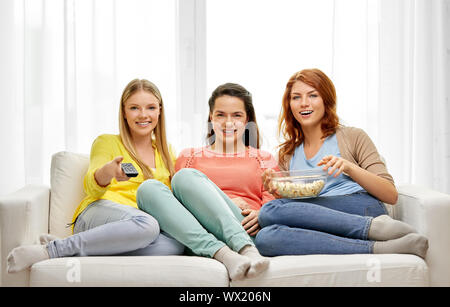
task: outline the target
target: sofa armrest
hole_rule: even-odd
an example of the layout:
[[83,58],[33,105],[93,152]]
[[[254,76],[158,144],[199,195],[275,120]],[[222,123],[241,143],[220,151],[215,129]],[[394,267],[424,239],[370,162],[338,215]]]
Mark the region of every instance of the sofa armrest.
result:
[[397,204],[393,206],[393,217],[397,219],[405,222],[416,228],[417,231],[427,237],[429,241],[429,249],[425,260],[429,268],[430,282],[430,286],[450,286],[450,263],[449,259],[450,251],[450,195],[435,191],[422,186],[414,185],[403,185],[398,187],[399,195]]
[[8,274],[6,270],[6,264],[7,256],[12,249],[18,246],[28,244],[34,244],[38,242],[38,238],[41,233],[48,233],[49,202],[50,196],[50,187],[34,185],[28,185],[23,188],[15,192],[5,196],[0,197],[0,244],[1,266],[1,273],[0,286],[29,286],[29,270],[13,274]]

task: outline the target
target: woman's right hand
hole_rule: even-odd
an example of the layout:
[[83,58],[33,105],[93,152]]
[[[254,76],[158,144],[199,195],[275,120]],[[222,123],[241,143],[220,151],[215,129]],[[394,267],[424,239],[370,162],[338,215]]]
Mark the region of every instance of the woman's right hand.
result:
[[271,180],[272,174],[273,173],[276,171],[272,169],[267,169],[263,172],[262,177],[262,179],[265,190],[269,192],[271,194],[276,198],[284,198],[278,194],[277,189],[273,188],[271,184]]
[[251,207],[245,200],[240,197],[236,197],[231,199],[235,205],[239,207],[242,210],[240,211],[247,209],[251,209]]
[[123,156],[118,156],[111,161],[107,163],[102,167],[95,172],[94,176],[97,182],[100,186],[105,187],[110,184],[111,180],[115,177],[117,181],[126,181],[130,179],[123,171],[121,167],[121,163],[123,160]]

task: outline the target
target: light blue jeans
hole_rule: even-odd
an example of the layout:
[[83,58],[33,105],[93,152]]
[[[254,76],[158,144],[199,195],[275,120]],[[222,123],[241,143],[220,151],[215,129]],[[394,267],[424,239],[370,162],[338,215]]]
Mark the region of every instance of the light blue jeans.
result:
[[368,233],[373,217],[388,213],[382,203],[364,191],[352,194],[339,196],[322,197],[298,200],[284,199],[277,199],[267,203],[261,208],[258,218],[261,229],[256,236],[255,244],[262,255],[271,256],[288,255],[323,254],[350,254],[373,253],[373,241],[368,240]]
[[90,204],[78,217],[74,226],[74,235],[68,237],[64,239],[55,240],[48,243],[47,248],[50,258],[62,257],[79,256],[122,255],[137,256],[160,255],[178,255],[182,254],[184,250],[184,246],[168,235],[164,233],[160,233],[160,229],[158,223],[155,218],[140,210],[130,206],[115,203],[108,200],[99,200]]
[[190,168],[183,168],[174,175],[171,182],[172,192],[167,186],[156,180],[152,179],[147,180],[140,185],[137,194],[137,202],[140,209],[148,213],[157,219],[162,230],[186,246],[189,252],[201,256],[212,257],[221,248],[227,245],[233,250],[237,252],[246,245],[254,245],[252,238],[248,235],[241,224],[244,217],[239,209],[228,196],[213,183],[208,177],[198,170]]

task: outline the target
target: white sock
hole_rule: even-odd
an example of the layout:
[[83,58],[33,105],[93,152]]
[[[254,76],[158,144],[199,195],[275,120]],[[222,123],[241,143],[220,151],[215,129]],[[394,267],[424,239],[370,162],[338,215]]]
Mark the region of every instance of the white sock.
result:
[[387,254],[391,253],[410,254],[414,254],[421,257],[421,258],[425,258],[428,247],[428,239],[420,234],[415,233],[411,233],[399,238],[395,239],[386,241],[378,241],[374,243],[373,250],[373,254]]
[[237,253],[229,248],[228,246],[224,246],[216,252],[213,258],[219,261],[224,264],[227,269],[229,276],[231,280],[236,280],[243,279],[250,267],[251,263],[250,259]]
[[396,220],[387,215],[380,215],[380,216],[373,218],[369,229],[368,238],[370,240],[379,241],[383,241],[395,239],[400,238],[410,233],[416,232],[415,229],[408,224],[401,221]]
[[246,245],[240,250],[239,254],[240,254],[247,257],[251,259],[251,265],[249,270],[246,276],[251,278],[256,276],[267,269],[270,263],[270,262],[269,258],[263,257],[259,252],[255,246],[251,245]]
[[57,240],[60,239],[60,238],[54,235],[48,234],[41,234],[39,238],[41,246],[42,245],[46,245],[51,241]]
[[7,257],[7,269],[8,273],[13,273],[21,271],[30,267],[35,263],[44,260],[49,259],[49,255],[47,249],[45,245],[25,245],[14,248]]

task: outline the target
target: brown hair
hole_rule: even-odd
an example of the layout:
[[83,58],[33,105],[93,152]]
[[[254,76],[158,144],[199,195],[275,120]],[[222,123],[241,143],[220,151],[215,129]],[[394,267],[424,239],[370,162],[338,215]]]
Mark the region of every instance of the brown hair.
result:
[[153,131],[152,140],[155,139],[156,143],[156,149],[160,154],[165,165],[169,172],[171,177],[174,175],[175,171],[166,138],[165,121],[163,101],[159,90],[156,85],[149,81],[144,79],[134,79],[128,83],[123,92],[120,103],[119,114],[119,129],[122,142],[130,155],[143,171],[144,179],[154,178],[150,169],[139,157],[133,144],[129,127],[127,122],[124,118],[124,112],[125,102],[135,93],[139,91],[145,91],[154,95],[159,100],[160,113],[157,125]]
[[[243,141],[246,146],[251,146],[258,149],[260,148],[261,144],[259,129],[257,124],[255,110],[252,101],[252,97],[251,93],[247,91],[244,87],[238,84],[232,83],[226,83],[219,86],[212,92],[211,96],[208,101],[209,105],[209,114],[212,114],[215,106],[215,102],[217,98],[224,96],[230,96],[240,98],[243,102],[247,117],[247,123],[245,132],[243,136]],[[208,132],[206,138],[207,144],[210,145],[215,142],[215,134],[212,128],[211,120],[208,114]]]
[[325,112],[321,122],[321,127],[323,134],[323,138],[327,137],[335,133],[339,125],[339,120],[336,111],[336,93],[334,85],[330,79],[320,69],[305,69],[294,74],[287,83],[282,102],[282,109],[278,121],[278,135],[283,135],[285,142],[279,145],[279,151],[278,155],[280,164],[285,164],[288,156],[292,155],[296,148],[304,142],[304,136],[301,125],[295,118],[290,108],[291,92],[293,86],[295,82],[300,81],[316,89],[323,100]]

